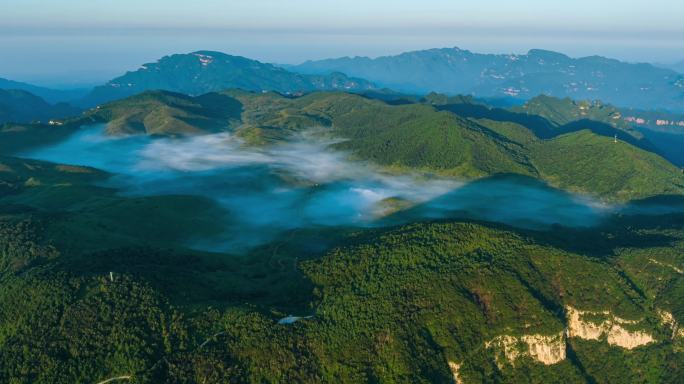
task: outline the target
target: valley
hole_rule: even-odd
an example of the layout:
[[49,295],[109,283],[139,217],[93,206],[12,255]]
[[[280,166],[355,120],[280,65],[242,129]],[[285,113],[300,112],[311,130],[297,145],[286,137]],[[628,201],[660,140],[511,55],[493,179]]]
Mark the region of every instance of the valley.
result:
[[[465,95],[429,93],[418,96],[380,89],[369,81],[341,74],[302,75],[268,64],[209,51],[168,56],[79,96],[80,109],[64,114],[53,112],[54,104],[40,103],[28,112],[42,119],[10,119],[0,127],[0,383],[53,383],[394,382],[407,383],[676,383],[684,379],[684,274],[684,178],[675,141],[625,122],[624,110],[602,101],[583,101],[540,94],[510,107]],[[530,52],[527,56],[562,59],[547,52]]]

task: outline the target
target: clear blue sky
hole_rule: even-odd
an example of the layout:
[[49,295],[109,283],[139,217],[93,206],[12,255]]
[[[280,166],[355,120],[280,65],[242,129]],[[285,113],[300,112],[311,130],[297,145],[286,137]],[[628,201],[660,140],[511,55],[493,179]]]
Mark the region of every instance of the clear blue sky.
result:
[[631,61],[674,62],[684,59],[684,0],[575,0],[571,1],[533,0],[274,0],[0,0],[0,76],[48,84],[98,82],[166,54],[204,49],[219,50],[271,62],[296,63],[308,59],[353,55],[376,56],[423,48],[457,46],[479,52],[524,52],[532,48],[553,49],[575,56],[599,54]]

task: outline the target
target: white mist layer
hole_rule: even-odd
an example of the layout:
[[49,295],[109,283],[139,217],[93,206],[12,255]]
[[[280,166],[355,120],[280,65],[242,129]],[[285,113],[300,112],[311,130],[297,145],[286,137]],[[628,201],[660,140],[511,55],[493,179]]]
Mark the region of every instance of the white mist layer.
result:
[[[157,139],[144,136],[107,137],[102,126],[82,130],[62,142],[21,154],[26,157],[66,164],[92,166],[115,174],[108,183],[127,195],[163,195],[174,194],[203,196],[219,203],[227,212],[224,236],[203,242],[200,247],[240,252],[271,241],[290,229],[319,227],[396,225],[419,220],[463,218],[498,222],[518,227],[540,229],[556,224],[574,227],[598,226],[606,217],[616,212],[647,213],[650,209],[659,212],[669,207],[631,206],[620,207],[602,204],[587,197],[571,194],[551,188],[536,180],[518,176],[498,176],[469,183],[417,174],[391,175],[371,164],[349,160],[346,153],[330,150],[331,141],[304,134],[277,145],[256,148],[246,146],[236,137],[228,133],[173,139],[169,138]],[[381,220],[378,216],[395,212],[398,208],[404,210]]]
[[[345,153],[328,149],[334,141],[316,139],[310,135],[299,135],[291,141],[265,148],[253,147],[245,147],[242,141],[227,133],[221,133],[182,139],[158,139],[145,146],[138,154],[140,160],[135,168],[141,172],[160,171],[175,171],[188,173],[227,170],[238,167],[257,166],[267,166],[272,170],[316,186],[324,185],[336,182],[347,182],[358,183],[358,186],[350,187],[348,192],[365,203],[375,203],[391,197],[406,199],[416,203],[425,202],[464,184],[455,180],[432,177],[428,179],[420,178],[415,175],[396,176],[384,174],[376,167],[365,163],[348,161]],[[277,188],[285,192],[289,187],[282,185]]]

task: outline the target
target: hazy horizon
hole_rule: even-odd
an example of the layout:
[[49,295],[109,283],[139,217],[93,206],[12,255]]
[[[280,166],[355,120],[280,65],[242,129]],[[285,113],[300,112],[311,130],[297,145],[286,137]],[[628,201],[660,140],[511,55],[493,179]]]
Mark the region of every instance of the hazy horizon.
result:
[[[563,50],[550,47],[538,47],[522,48],[515,50],[472,49],[461,45],[425,46],[392,51],[379,49],[380,53],[367,52],[332,55],[322,55],[296,60],[268,60],[268,53],[250,52],[245,53],[241,50],[202,47],[163,51],[156,54],[147,54],[142,52],[137,55],[131,55],[128,60],[122,60],[118,64],[107,67],[94,66],[101,69],[76,68],[72,69],[66,68],[62,71],[26,72],[20,68],[15,71],[7,70],[0,62],[0,78],[29,83],[34,85],[57,88],[67,88],[90,87],[102,84],[129,71],[134,71],[144,64],[157,61],[165,56],[176,54],[182,54],[200,51],[215,51],[233,55],[241,56],[267,63],[287,65],[294,64],[300,64],[309,60],[317,60],[333,58],[362,56],[373,58],[396,55],[407,52],[434,49],[457,48],[483,54],[525,54],[534,49],[554,51],[576,58],[597,55],[633,63],[646,63],[664,66],[672,66],[682,63],[682,60],[666,61],[632,60],[598,52],[579,54],[573,54]],[[69,58],[65,57],[57,59],[66,63]]]
[[381,56],[415,50],[456,46],[479,53],[524,53],[531,49],[546,49],[561,52],[573,57],[599,55],[631,62],[674,63],[684,58],[684,28],[677,19],[684,11],[684,3],[665,0],[647,2],[610,0],[598,4],[585,0],[562,4],[531,0],[517,2],[491,1],[465,5],[447,1],[432,2],[429,7],[408,1],[377,1],[371,4],[356,0],[333,4],[324,1],[298,0],[285,3],[272,0],[258,0],[248,3],[229,4],[218,1],[205,2],[199,7],[177,1],[150,0],[143,3],[126,0],[116,2],[73,0],[47,5],[37,0],[8,0],[6,10],[0,16],[0,77],[52,86],[88,86],[102,82],[166,55],[208,49],[253,58],[265,62],[293,64],[307,60],[346,56]]

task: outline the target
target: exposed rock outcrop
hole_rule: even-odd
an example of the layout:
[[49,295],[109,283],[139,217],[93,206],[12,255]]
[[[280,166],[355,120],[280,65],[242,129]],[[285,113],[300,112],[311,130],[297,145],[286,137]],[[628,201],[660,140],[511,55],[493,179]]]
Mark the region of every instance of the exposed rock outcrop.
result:
[[[637,347],[649,344],[655,341],[652,335],[644,331],[632,331],[625,328],[624,325],[636,325],[641,322],[638,320],[628,320],[617,317],[606,311],[583,311],[570,307],[566,307],[568,322],[568,328],[567,333],[568,337],[575,337],[590,340],[598,340],[606,336],[607,343],[627,349],[633,349]],[[598,322],[586,319],[587,316],[604,318]]]
[[[509,335],[501,335],[486,343],[486,347],[494,350],[496,362],[500,369],[504,368],[507,362],[513,365],[521,358],[527,357],[546,365],[551,365],[559,363],[566,359],[567,338],[578,338],[589,340],[601,341],[605,340],[608,344],[629,350],[656,342],[653,335],[644,330],[634,329],[639,328],[643,320],[631,320],[618,317],[608,311],[584,311],[568,306],[566,310],[568,326],[565,331],[555,335],[548,335],[534,334],[517,336]],[[680,329],[672,314],[664,311],[658,311],[662,324],[672,328],[672,338],[679,337],[684,337],[684,330]],[[455,382],[460,383],[459,372],[460,365],[450,361],[449,365],[454,376]]]
[[[562,361],[566,358],[566,343],[564,333],[554,335],[542,335],[538,334],[518,336],[504,335],[498,337],[485,345],[489,348],[494,347],[501,351],[507,360],[512,363],[522,357],[529,357],[543,364],[548,365],[556,364]],[[499,356],[497,356],[497,364],[502,365]]]
[[637,347],[649,344],[656,340],[648,333],[640,331],[630,331],[616,324],[613,324],[607,336],[607,340],[609,344],[618,346],[627,349],[633,349]]
[[662,325],[668,327],[671,331],[671,339],[680,338],[684,338],[684,329],[682,329],[677,321],[671,313],[666,311],[661,310],[657,310],[661,320]]
[[[568,337],[576,337],[588,340],[597,340],[609,331],[609,324],[605,322],[598,324],[588,321],[583,321],[581,318],[586,312],[575,309],[571,307],[566,307],[568,326],[567,333]],[[600,313],[608,316],[609,312],[605,311]]]
[[652,258],[650,258],[649,261],[654,264],[660,266],[664,268],[670,269],[675,272],[681,275],[684,274],[684,270],[675,266],[671,264],[659,261]]
[[448,364],[452,374],[453,378],[455,384],[463,384],[463,382],[460,376],[460,371],[461,365],[453,361],[449,361]]
[[548,365],[552,365],[560,362],[566,358],[566,343],[563,334],[553,336],[546,336],[538,335],[524,336],[523,340],[528,346],[531,357],[544,364]]

